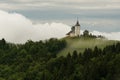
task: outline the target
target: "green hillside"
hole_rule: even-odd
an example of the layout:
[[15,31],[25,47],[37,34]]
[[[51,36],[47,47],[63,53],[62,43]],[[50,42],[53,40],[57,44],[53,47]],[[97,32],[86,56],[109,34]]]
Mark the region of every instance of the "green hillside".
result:
[[[71,38],[73,39],[67,38],[60,40],[52,38],[51,39],[44,41],[39,41],[35,42],[30,40],[28,41],[24,44],[15,44],[7,43],[5,39],[0,40],[0,80],[120,80],[120,43],[117,43],[115,42],[117,41],[109,41],[100,39],[80,38]],[[71,51],[75,49],[80,51],[82,52],[86,47],[90,47],[92,48],[96,45],[104,49],[104,50],[102,50],[96,47],[92,52],[92,49],[86,49],[84,53],[81,53],[84,55],[79,54],[75,51],[74,50],[73,55],[68,54],[65,58],[65,56],[57,57],[57,53],[62,50],[64,50],[59,54],[64,55],[62,54],[65,50],[62,49],[66,48],[67,51]],[[66,40],[68,44],[67,47],[66,47]],[[105,48],[102,47],[106,45],[108,45],[110,46],[106,46]],[[114,43],[116,43],[117,44],[111,45],[109,45]]]
[[80,38],[75,38],[65,37],[67,38],[63,38],[67,41],[67,45],[66,48],[63,49],[63,50],[59,52],[58,56],[65,56],[69,53],[68,52],[72,53],[75,49],[76,50],[79,52],[83,52],[85,49],[86,48],[90,48],[94,49],[95,46],[98,46],[98,48],[102,48],[101,49],[108,45],[114,44],[114,43],[118,42],[118,41],[103,39],[89,38],[82,38],[84,37]]

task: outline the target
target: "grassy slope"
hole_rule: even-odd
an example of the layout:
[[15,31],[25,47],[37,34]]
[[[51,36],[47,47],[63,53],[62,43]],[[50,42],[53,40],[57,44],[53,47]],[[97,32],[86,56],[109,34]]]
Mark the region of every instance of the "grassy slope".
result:
[[87,38],[63,38],[67,41],[67,45],[65,49],[64,49],[60,52],[59,52],[58,56],[66,56],[68,52],[72,53],[75,49],[76,50],[79,52],[83,52],[85,49],[86,48],[90,48],[94,49],[95,46],[97,46],[102,49],[103,48],[108,45],[110,45],[116,43],[117,41],[103,39],[99,39]]

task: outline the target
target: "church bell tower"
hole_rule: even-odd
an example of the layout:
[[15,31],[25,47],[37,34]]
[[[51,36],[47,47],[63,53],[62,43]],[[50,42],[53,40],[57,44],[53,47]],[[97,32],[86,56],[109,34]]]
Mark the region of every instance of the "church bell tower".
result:
[[80,36],[80,25],[78,19],[75,26],[75,36]]

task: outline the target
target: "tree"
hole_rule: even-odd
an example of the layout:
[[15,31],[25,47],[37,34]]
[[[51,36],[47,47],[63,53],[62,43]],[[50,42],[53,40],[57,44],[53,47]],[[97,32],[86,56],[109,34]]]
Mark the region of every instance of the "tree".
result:
[[73,60],[77,59],[78,55],[77,51],[75,50],[74,49],[73,54],[72,56]]
[[86,30],[83,32],[83,36],[88,37],[89,36],[89,32],[90,31]]
[[0,48],[3,49],[7,48],[5,39],[3,37],[1,41],[0,39]]

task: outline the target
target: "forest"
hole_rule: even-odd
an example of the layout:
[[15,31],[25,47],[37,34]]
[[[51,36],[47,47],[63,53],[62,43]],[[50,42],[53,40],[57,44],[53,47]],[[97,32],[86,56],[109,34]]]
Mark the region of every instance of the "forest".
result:
[[94,49],[86,48],[84,52],[82,53],[79,52],[75,50],[72,52],[72,56],[68,51],[68,55],[67,56],[63,56],[57,57],[58,52],[65,48],[67,43],[66,42],[65,40],[60,40],[52,38],[51,39],[44,41],[36,41],[36,42],[29,40],[24,44],[15,44],[6,42],[6,40],[5,39],[1,39],[0,42],[0,80],[120,80],[120,43],[118,43],[111,45],[104,47],[106,48],[100,49],[96,46]]

